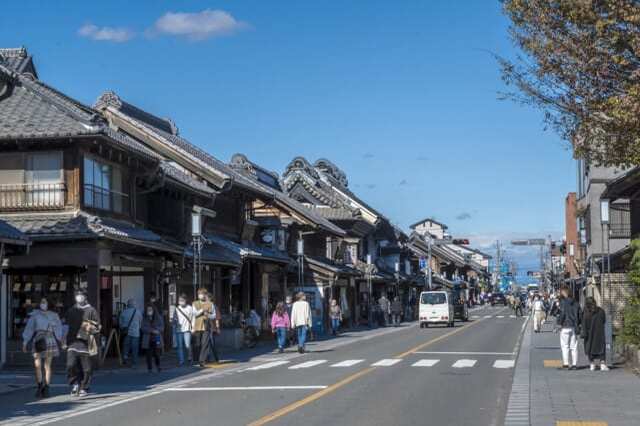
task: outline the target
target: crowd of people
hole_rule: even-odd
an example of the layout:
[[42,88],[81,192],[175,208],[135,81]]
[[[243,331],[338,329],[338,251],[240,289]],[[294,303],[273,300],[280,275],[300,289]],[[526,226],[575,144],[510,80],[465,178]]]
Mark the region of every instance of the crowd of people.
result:
[[606,316],[604,310],[598,306],[593,297],[587,297],[584,301],[584,307],[573,298],[568,287],[561,287],[557,294],[530,294],[525,297],[511,294],[507,296],[508,304],[518,317],[530,313],[532,317],[534,333],[541,333],[543,324],[552,315],[555,319],[554,332],[559,334],[562,357],[562,369],[574,370],[578,369],[578,341],[581,337],[583,341],[584,352],[590,362],[590,370],[594,371],[599,368],[602,372],[610,370],[606,363],[606,347],[605,330]]

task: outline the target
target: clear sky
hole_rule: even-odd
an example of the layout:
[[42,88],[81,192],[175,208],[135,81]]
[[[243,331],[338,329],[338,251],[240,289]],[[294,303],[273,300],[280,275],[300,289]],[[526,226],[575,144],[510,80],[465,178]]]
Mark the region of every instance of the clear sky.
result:
[[[302,155],[311,161],[326,156],[347,173],[351,189],[403,227],[429,215],[447,223],[455,236],[469,236],[475,245],[488,248],[496,238],[552,235],[561,239],[564,225],[564,196],[575,188],[574,163],[566,146],[552,131],[545,131],[540,112],[498,99],[498,92],[504,89],[492,52],[511,58],[515,53],[498,0],[360,1],[113,1],[105,2],[69,1],[6,1],[0,14],[0,39],[4,47],[26,46],[34,58],[42,80],[91,105],[103,90],[112,89],[129,101],[177,123],[181,134],[226,162],[234,152],[241,152],[262,165],[281,173],[293,156]],[[511,249],[521,263],[536,264],[536,258]]]

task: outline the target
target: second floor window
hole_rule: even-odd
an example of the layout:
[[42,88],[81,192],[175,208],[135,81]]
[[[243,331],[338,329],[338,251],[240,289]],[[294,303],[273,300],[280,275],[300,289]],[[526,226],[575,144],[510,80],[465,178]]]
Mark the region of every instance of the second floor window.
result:
[[129,205],[129,197],[124,191],[123,176],[120,168],[93,158],[84,157],[84,205],[88,207],[104,210],[113,211],[117,213],[128,213]]
[[62,170],[62,151],[46,152],[4,153],[0,155],[0,208],[12,210],[37,209],[52,209],[64,207],[65,189]]

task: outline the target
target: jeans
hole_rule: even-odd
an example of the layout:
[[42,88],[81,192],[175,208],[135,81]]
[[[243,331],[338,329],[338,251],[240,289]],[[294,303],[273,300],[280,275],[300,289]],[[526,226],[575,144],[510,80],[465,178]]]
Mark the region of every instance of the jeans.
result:
[[563,365],[568,366],[576,366],[577,364],[578,353],[577,346],[577,338],[575,332],[573,328],[562,328],[560,332],[560,339],[562,354],[563,361]]
[[332,332],[335,336],[338,332],[340,327],[340,319],[338,318],[332,318],[331,321],[331,323]]
[[130,351],[131,353],[132,364],[133,366],[137,365],[138,358],[139,352],[139,347],[140,337],[136,337],[128,335],[126,335],[124,339],[123,348],[123,357],[125,364],[129,357]]
[[279,349],[283,349],[286,343],[287,333],[287,328],[285,327],[277,327],[275,331],[276,333],[278,347]]
[[308,328],[307,326],[299,326],[296,328],[297,332],[298,346],[300,349],[304,349],[307,336],[307,332]]
[[84,390],[88,389],[92,374],[92,360],[88,353],[81,353],[71,350],[67,350],[67,355],[66,366],[69,385],[79,385],[79,390]]
[[187,331],[188,332],[176,332],[176,340],[178,360],[180,365],[183,365],[185,361],[184,351],[186,348],[188,360],[191,360],[191,355],[190,351],[191,343],[191,333]]

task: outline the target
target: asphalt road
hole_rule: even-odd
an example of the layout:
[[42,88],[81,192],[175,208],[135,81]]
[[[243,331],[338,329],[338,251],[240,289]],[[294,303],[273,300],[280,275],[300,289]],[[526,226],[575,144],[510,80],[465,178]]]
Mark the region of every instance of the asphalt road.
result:
[[[172,385],[130,392],[130,397],[113,402],[105,397],[105,404],[93,403],[84,415],[70,410],[69,417],[52,416],[53,424],[76,425],[253,425],[412,425],[420,424],[449,425],[501,425],[504,419],[523,320],[509,317],[511,313],[505,308],[488,307],[472,312],[472,320],[467,323],[456,322],[456,328],[436,327],[421,329],[414,325],[370,339],[335,347],[324,345],[327,349],[303,355],[291,352],[266,356],[260,362],[221,369],[214,375],[177,382]],[[59,396],[48,403],[64,405],[64,396]]]

